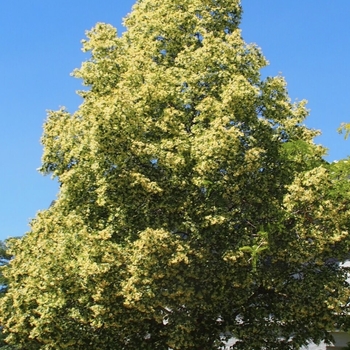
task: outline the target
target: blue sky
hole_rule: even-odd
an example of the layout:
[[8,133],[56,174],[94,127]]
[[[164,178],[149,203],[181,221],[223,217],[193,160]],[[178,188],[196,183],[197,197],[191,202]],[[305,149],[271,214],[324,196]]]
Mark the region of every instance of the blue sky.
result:
[[[48,177],[41,176],[36,170],[40,165],[42,149],[39,141],[42,133],[42,125],[46,117],[46,110],[65,106],[71,111],[76,110],[81,101],[74,92],[81,87],[80,81],[70,77],[70,72],[87,58],[80,50],[85,31],[93,27],[96,22],[110,23],[122,31],[122,18],[130,11],[134,1],[128,0],[113,1],[79,0],[30,0],[0,1],[0,45],[1,49],[0,74],[0,154],[2,163],[0,177],[0,239],[23,235],[28,229],[28,222],[36,215],[37,211],[47,208],[58,192],[58,185]],[[244,39],[261,47],[271,66],[261,71],[264,76],[282,74],[286,79],[291,99],[308,99],[311,113],[305,124],[311,127],[322,130],[323,135],[315,140],[329,149],[328,161],[344,158],[350,153],[350,140],[346,141],[335,131],[342,121],[350,121],[350,65],[350,0],[296,0],[242,0],[244,12],[241,26]]]

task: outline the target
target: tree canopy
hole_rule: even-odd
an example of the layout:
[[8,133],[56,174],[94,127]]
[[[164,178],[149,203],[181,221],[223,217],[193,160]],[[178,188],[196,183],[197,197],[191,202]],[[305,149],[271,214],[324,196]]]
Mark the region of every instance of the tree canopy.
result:
[[[2,270],[9,262],[12,258],[11,254],[9,253],[8,248],[7,246],[10,239],[4,241],[0,241],[0,296],[1,298],[6,291],[7,291],[7,280],[4,275],[3,276]],[[18,237],[14,238],[11,239],[18,239]]]
[[57,177],[60,184],[58,198],[50,208],[39,213],[31,224],[31,231],[10,246],[14,258],[4,271],[11,287],[0,301],[0,322],[8,336],[7,341],[23,349],[163,349],[220,349],[228,338],[235,337],[234,349],[297,349],[311,340],[330,339],[327,332],[335,327],[345,327],[349,294],[346,271],[339,265],[349,253],[349,167],[347,161],[329,164],[322,159],[325,149],[313,141],[318,132],[303,125],[308,113],[305,101],[292,103],[288,95],[285,80],[280,76],[261,79],[260,70],[267,62],[258,46],[244,42],[239,27],[242,11],[239,0],[139,0],[125,20],[126,32],[120,37],[111,25],[99,23],[88,33],[82,47],[90,56],[74,73],[88,88],[79,92],[84,101],[75,113],[63,109],[49,112],[42,139],[44,149],[41,172]]
[[[3,267],[7,265],[11,259],[12,258],[7,249],[7,244],[6,240],[4,241],[0,241],[0,298],[4,296],[4,293],[6,293],[8,286],[8,282],[6,278],[3,275],[2,271]],[[13,350],[16,348],[6,344],[3,339],[7,336],[2,332],[2,328],[1,326],[0,333],[0,350]]]

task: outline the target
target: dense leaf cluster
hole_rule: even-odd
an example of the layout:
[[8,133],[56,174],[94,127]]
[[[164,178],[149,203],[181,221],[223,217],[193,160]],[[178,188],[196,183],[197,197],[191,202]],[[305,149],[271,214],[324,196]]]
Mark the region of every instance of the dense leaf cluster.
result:
[[232,335],[237,339],[233,349],[297,349],[310,340],[317,342],[328,337],[327,330],[345,326],[349,293],[345,270],[339,267],[349,251],[349,165],[344,161],[331,166],[322,160],[325,150],[312,141],[318,133],[302,124],[308,113],[304,102],[291,103],[282,76],[261,79],[260,71],[267,63],[258,47],[244,43],[239,28],[241,9],[239,0],[139,0],[125,21],[127,30],[120,38],[112,26],[99,23],[89,32],[83,44],[90,57],[74,74],[89,88],[80,92],[84,102],[73,115],[64,109],[50,112],[44,127],[42,172],[57,177],[61,185],[57,200],[49,209],[38,214],[24,238],[12,243],[11,252],[15,257],[4,272],[11,286],[0,302],[0,321],[8,335],[7,341],[24,349],[175,349],[220,349]]

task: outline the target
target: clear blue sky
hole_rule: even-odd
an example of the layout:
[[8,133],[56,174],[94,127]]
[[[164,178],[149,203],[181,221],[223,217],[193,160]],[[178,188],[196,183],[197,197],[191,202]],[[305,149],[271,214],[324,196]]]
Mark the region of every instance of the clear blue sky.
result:
[[[23,235],[28,229],[28,221],[35,216],[37,211],[48,207],[58,191],[58,185],[48,177],[42,177],[36,170],[40,165],[42,149],[39,141],[47,109],[57,109],[64,105],[71,111],[76,110],[80,101],[74,92],[82,85],[68,74],[86,58],[80,49],[85,30],[90,29],[97,22],[106,22],[118,27],[120,33],[123,29],[121,25],[122,19],[130,10],[134,1],[128,0],[59,0],[12,0],[0,2],[0,45],[1,49],[0,74],[0,154],[1,158],[0,189],[0,239]],[[350,101],[350,0],[330,0],[242,0],[244,11],[242,24],[243,36],[247,42],[255,42],[260,46],[271,65],[263,70],[263,75],[276,75],[280,72],[286,78],[291,99],[307,99],[312,113],[306,122],[308,126],[322,130],[323,135],[316,140],[329,148],[329,161],[346,157],[350,152],[350,140],[346,141],[335,131],[342,121],[350,121],[349,105]]]

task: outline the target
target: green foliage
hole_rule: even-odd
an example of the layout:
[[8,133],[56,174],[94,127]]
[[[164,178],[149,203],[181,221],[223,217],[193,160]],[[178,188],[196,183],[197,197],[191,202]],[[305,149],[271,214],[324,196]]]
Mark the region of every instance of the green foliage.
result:
[[[8,252],[7,247],[6,241],[0,241],[0,289],[0,297],[2,297],[7,290],[8,286],[8,281],[4,276],[2,272],[2,269],[6,267],[12,257]],[[1,326],[0,335],[0,350],[15,350],[16,346],[7,345],[4,340],[6,336],[2,331],[2,327]]]
[[0,241],[0,297],[6,292],[7,288],[7,280],[4,276],[2,272],[2,271],[9,262],[12,257],[8,252],[7,247],[6,241]]
[[338,131],[340,134],[345,133],[344,138],[347,139],[350,133],[350,124],[348,123],[342,123],[338,129]]
[[125,21],[127,32],[119,38],[112,26],[99,23],[88,33],[83,48],[91,57],[74,73],[89,89],[79,92],[84,101],[77,112],[71,114],[65,109],[50,112],[44,127],[42,172],[57,177],[61,185],[57,200],[48,210],[40,212],[23,240],[10,242],[14,258],[4,272],[10,287],[0,304],[0,321],[8,335],[7,341],[27,350],[71,349],[220,349],[224,341],[233,336],[238,340],[234,349],[297,349],[308,341],[329,340],[328,330],[346,325],[349,290],[345,271],[335,262],[343,261],[349,250],[349,186],[347,176],[350,170],[346,162],[331,165],[322,160],[324,148],[314,144],[313,139],[318,133],[304,126],[303,122],[308,113],[304,102],[290,103],[284,79],[279,76],[261,80],[259,70],[267,64],[260,49],[243,41],[239,27],[241,9],[239,0],[139,0]]

